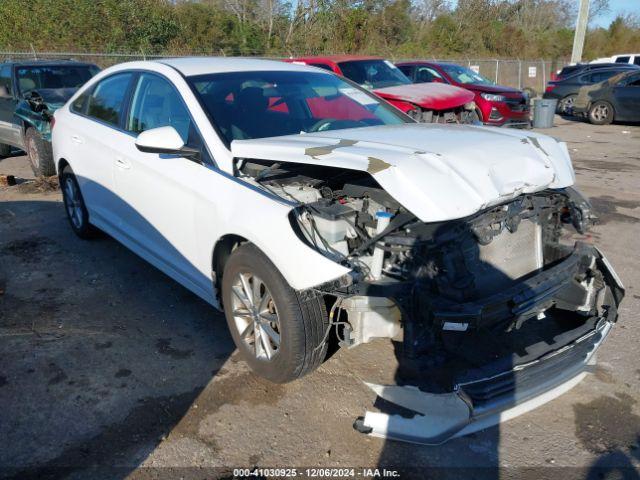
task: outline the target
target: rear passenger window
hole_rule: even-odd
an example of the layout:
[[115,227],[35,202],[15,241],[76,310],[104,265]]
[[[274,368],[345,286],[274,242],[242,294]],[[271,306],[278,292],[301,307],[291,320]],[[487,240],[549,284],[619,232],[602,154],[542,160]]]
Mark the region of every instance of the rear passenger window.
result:
[[630,57],[631,56],[622,56],[616,58],[615,63],[629,63]]
[[618,74],[620,72],[613,71],[609,71],[607,72],[598,72],[591,74],[590,78],[590,82],[593,83],[597,83],[601,82],[610,78],[614,75]]
[[119,126],[126,107],[124,103],[128,87],[132,77],[132,73],[124,73],[111,76],[99,82],[93,90],[88,99],[88,104],[86,114],[91,117],[115,126]]
[[639,56],[635,56],[634,59],[634,63],[635,65],[639,65],[640,67],[640,54]]

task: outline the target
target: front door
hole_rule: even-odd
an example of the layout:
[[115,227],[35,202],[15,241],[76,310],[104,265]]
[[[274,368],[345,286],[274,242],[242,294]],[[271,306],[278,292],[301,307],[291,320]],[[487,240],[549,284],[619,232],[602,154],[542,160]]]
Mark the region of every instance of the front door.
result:
[[140,152],[135,145],[135,136],[146,130],[171,125],[182,137],[186,145],[204,150],[202,142],[180,94],[167,80],[157,74],[141,73],[133,90],[130,111],[125,128],[133,135],[119,153],[114,163],[114,171],[116,192],[121,200],[119,214],[123,228],[140,241],[140,247],[147,252],[150,261],[195,291],[210,290],[210,277],[204,275],[196,266],[199,258],[195,230],[195,218],[198,186],[213,174],[207,167],[192,160],[176,155],[164,155]]
[[640,74],[635,74],[628,78],[623,82],[613,87],[613,93],[614,107],[616,114],[616,120],[640,121]]

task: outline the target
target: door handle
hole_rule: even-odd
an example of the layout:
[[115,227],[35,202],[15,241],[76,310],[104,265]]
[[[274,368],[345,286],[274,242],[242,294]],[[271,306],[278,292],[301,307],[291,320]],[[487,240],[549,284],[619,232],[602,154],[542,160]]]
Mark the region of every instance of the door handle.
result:
[[130,162],[120,157],[117,157],[115,161],[117,167],[121,169],[130,169],[131,165]]
[[81,137],[77,135],[73,135],[71,138],[73,142],[77,143],[75,144],[79,144],[83,143],[83,141]]

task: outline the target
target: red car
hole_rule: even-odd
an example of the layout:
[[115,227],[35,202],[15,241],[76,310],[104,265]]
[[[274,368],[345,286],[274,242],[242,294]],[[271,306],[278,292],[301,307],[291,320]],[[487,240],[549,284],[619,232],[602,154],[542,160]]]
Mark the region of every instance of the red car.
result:
[[371,91],[418,121],[430,123],[475,123],[479,121],[473,93],[465,89],[443,84],[420,85],[412,83],[393,63],[378,57],[342,55],[341,56],[305,57],[287,59],[288,62],[301,63],[329,70],[346,78]]
[[395,65],[416,84],[429,83],[442,83],[462,87],[474,93],[480,119],[483,123],[498,126],[530,126],[530,120],[529,97],[520,90],[510,87],[497,85],[469,68],[449,63],[440,63],[420,61],[404,62]]

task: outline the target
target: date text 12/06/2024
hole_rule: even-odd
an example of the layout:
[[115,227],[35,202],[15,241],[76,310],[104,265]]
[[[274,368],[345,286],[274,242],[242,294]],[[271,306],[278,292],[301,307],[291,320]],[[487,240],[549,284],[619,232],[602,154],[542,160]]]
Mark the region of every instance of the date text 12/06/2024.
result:
[[234,469],[233,474],[235,478],[319,478],[400,478],[400,474],[398,471],[384,468],[253,468],[251,469]]

